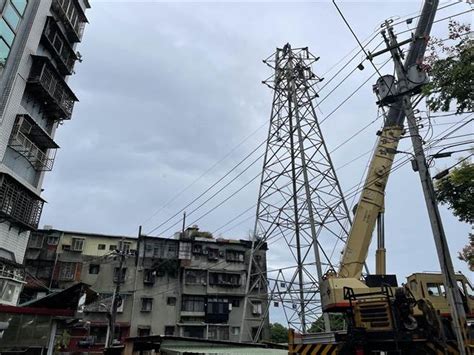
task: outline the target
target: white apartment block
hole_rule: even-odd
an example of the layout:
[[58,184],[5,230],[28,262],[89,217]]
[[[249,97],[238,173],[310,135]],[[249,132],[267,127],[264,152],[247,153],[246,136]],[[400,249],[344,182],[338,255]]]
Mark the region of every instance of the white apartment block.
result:
[[55,132],[59,124],[71,118],[74,104],[78,100],[67,84],[67,77],[73,73],[73,68],[78,58],[76,47],[81,40],[84,27],[87,22],[85,11],[89,6],[88,0],[0,0],[0,304],[16,305],[25,277],[22,265],[30,231],[37,229],[44,202],[41,196],[43,180],[46,172],[53,168],[55,153],[59,147],[54,140]]

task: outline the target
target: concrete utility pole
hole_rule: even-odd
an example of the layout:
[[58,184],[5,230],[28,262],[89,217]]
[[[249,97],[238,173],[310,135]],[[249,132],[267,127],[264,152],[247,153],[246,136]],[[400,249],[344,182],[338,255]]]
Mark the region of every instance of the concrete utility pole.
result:
[[109,321],[109,325],[107,335],[106,344],[106,348],[110,348],[113,344],[114,337],[115,333],[115,327],[118,304],[117,300],[120,298],[120,291],[122,280],[123,270],[123,266],[125,259],[125,255],[126,251],[124,249],[124,238],[122,238],[120,247],[118,252],[119,262],[118,272],[116,286],[112,297],[112,301]]
[[419,173],[432,230],[446,289],[447,299],[451,309],[453,328],[455,332],[460,354],[466,354],[465,343],[465,333],[466,317],[460,293],[456,283],[454,269],[436,200],[435,191],[423,148],[423,142],[419,132],[410,98],[414,90],[418,89],[423,83],[419,74],[414,70],[421,61],[423,57],[427,41],[438,4],[437,0],[433,1],[426,1],[409,54],[404,65],[402,61],[403,56],[390,23],[386,21],[385,26],[388,33],[388,38],[384,29],[383,33],[387,48],[393,58],[398,81],[396,91],[399,97],[395,103],[391,118],[396,118],[399,124],[403,125],[403,118],[407,116],[408,126],[414,150],[416,169]]

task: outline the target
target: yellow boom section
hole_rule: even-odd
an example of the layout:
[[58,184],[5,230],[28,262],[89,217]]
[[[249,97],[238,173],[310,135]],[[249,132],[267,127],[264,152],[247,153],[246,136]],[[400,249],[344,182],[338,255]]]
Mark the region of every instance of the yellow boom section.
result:
[[378,214],[383,209],[385,188],[389,177],[393,162],[395,153],[402,133],[402,128],[397,126],[393,127],[384,127],[378,141],[374,154],[372,158],[353,222],[348,237],[345,249],[343,255],[338,275],[339,277],[360,279],[364,263],[368,255],[368,251]]

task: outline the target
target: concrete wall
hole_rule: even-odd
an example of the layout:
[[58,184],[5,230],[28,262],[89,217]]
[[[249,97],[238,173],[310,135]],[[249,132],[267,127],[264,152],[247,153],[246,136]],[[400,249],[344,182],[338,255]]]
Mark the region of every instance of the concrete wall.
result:
[[[184,335],[187,329],[193,327],[202,327],[204,337],[210,336],[213,327],[229,329],[229,340],[238,341],[242,317],[250,247],[250,243],[234,241],[199,240],[195,241],[145,237],[139,239],[127,238],[133,242],[131,248],[137,249],[137,255],[130,255],[125,258],[126,275],[120,292],[124,299],[123,311],[118,314],[117,321],[130,326],[130,336],[138,336],[139,328],[148,329],[152,335],[165,335],[165,329],[173,331],[172,335]],[[105,236],[70,232],[61,232],[62,237],[58,245],[58,262],[76,262],[82,265],[75,281],[59,283],[61,287],[68,287],[74,282],[82,281],[88,284],[98,293],[111,295],[116,285],[114,281],[114,268],[118,267],[119,261],[117,257],[109,256],[108,246],[118,244],[120,237]],[[227,323],[214,323],[210,319],[207,324],[206,307],[203,312],[185,311],[182,307],[184,297],[193,295],[202,297],[204,301],[217,298],[227,300],[229,312]],[[240,285],[211,285],[210,277],[211,273],[240,274]],[[64,245],[71,245],[73,237],[85,238],[83,253],[61,250]],[[105,307],[99,311],[87,312],[85,318],[93,324],[106,322]],[[217,260],[209,260],[208,253],[192,254],[192,245],[201,245],[201,250],[218,249]],[[189,284],[187,277],[187,270],[197,270],[203,275],[198,284]],[[252,315],[249,307],[247,318],[255,319],[247,322],[248,329],[259,326],[263,316]],[[226,250],[240,251],[245,257],[239,261],[229,261],[226,257]],[[148,311],[142,309],[142,298],[152,299],[152,309]],[[100,264],[99,274],[90,273],[90,265]],[[106,244],[106,250],[98,250],[98,244]],[[153,274],[152,281],[144,276]],[[250,340],[250,335],[245,335],[244,340]],[[262,250],[262,262],[266,261]]]
[[[81,255],[87,256],[100,257],[112,253],[110,247],[115,245],[116,249],[121,241],[121,236],[109,237],[111,236],[92,235],[82,234],[80,233],[74,234],[74,232],[67,232],[62,234],[58,247],[59,254],[63,252],[63,245],[72,245],[73,238],[78,238],[84,240],[83,249]],[[130,248],[132,251],[137,249],[137,239],[127,237],[124,240],[131,243]],[[105,245],[105,249],[99,249],[99,244]]]

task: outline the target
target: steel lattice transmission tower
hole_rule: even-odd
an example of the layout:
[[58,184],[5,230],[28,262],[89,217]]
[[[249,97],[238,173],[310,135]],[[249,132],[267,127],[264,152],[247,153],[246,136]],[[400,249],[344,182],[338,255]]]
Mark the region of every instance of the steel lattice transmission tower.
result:
[[[255,227],[246,288],[241,333],[250,332],[254,340],[258,340],[264,325],[263,321],[258,329],[251,327],[256,320],[248,315],[254,314],[255,303],[263,305],[263,315],[267,316],[271,306],[281,306],[289,326],[303,332],[321,315],[318,282],[329,268],[338,263],[339,253],[334,252],[338,245],[342,250],[350,226],[349,213],[328,151],[320,129],[315,110],[316,86],[322,79],[314,74],[311,67],[318,59],[305,48],[293,48],[288,44],[278,50],[264,62],[275,71],[264,83],[274,90],[272,110],[257,207]],[[280,257],[275,271],[266,270],[258,256],[257,250],[268,247],[268,260],[276,251]]]

